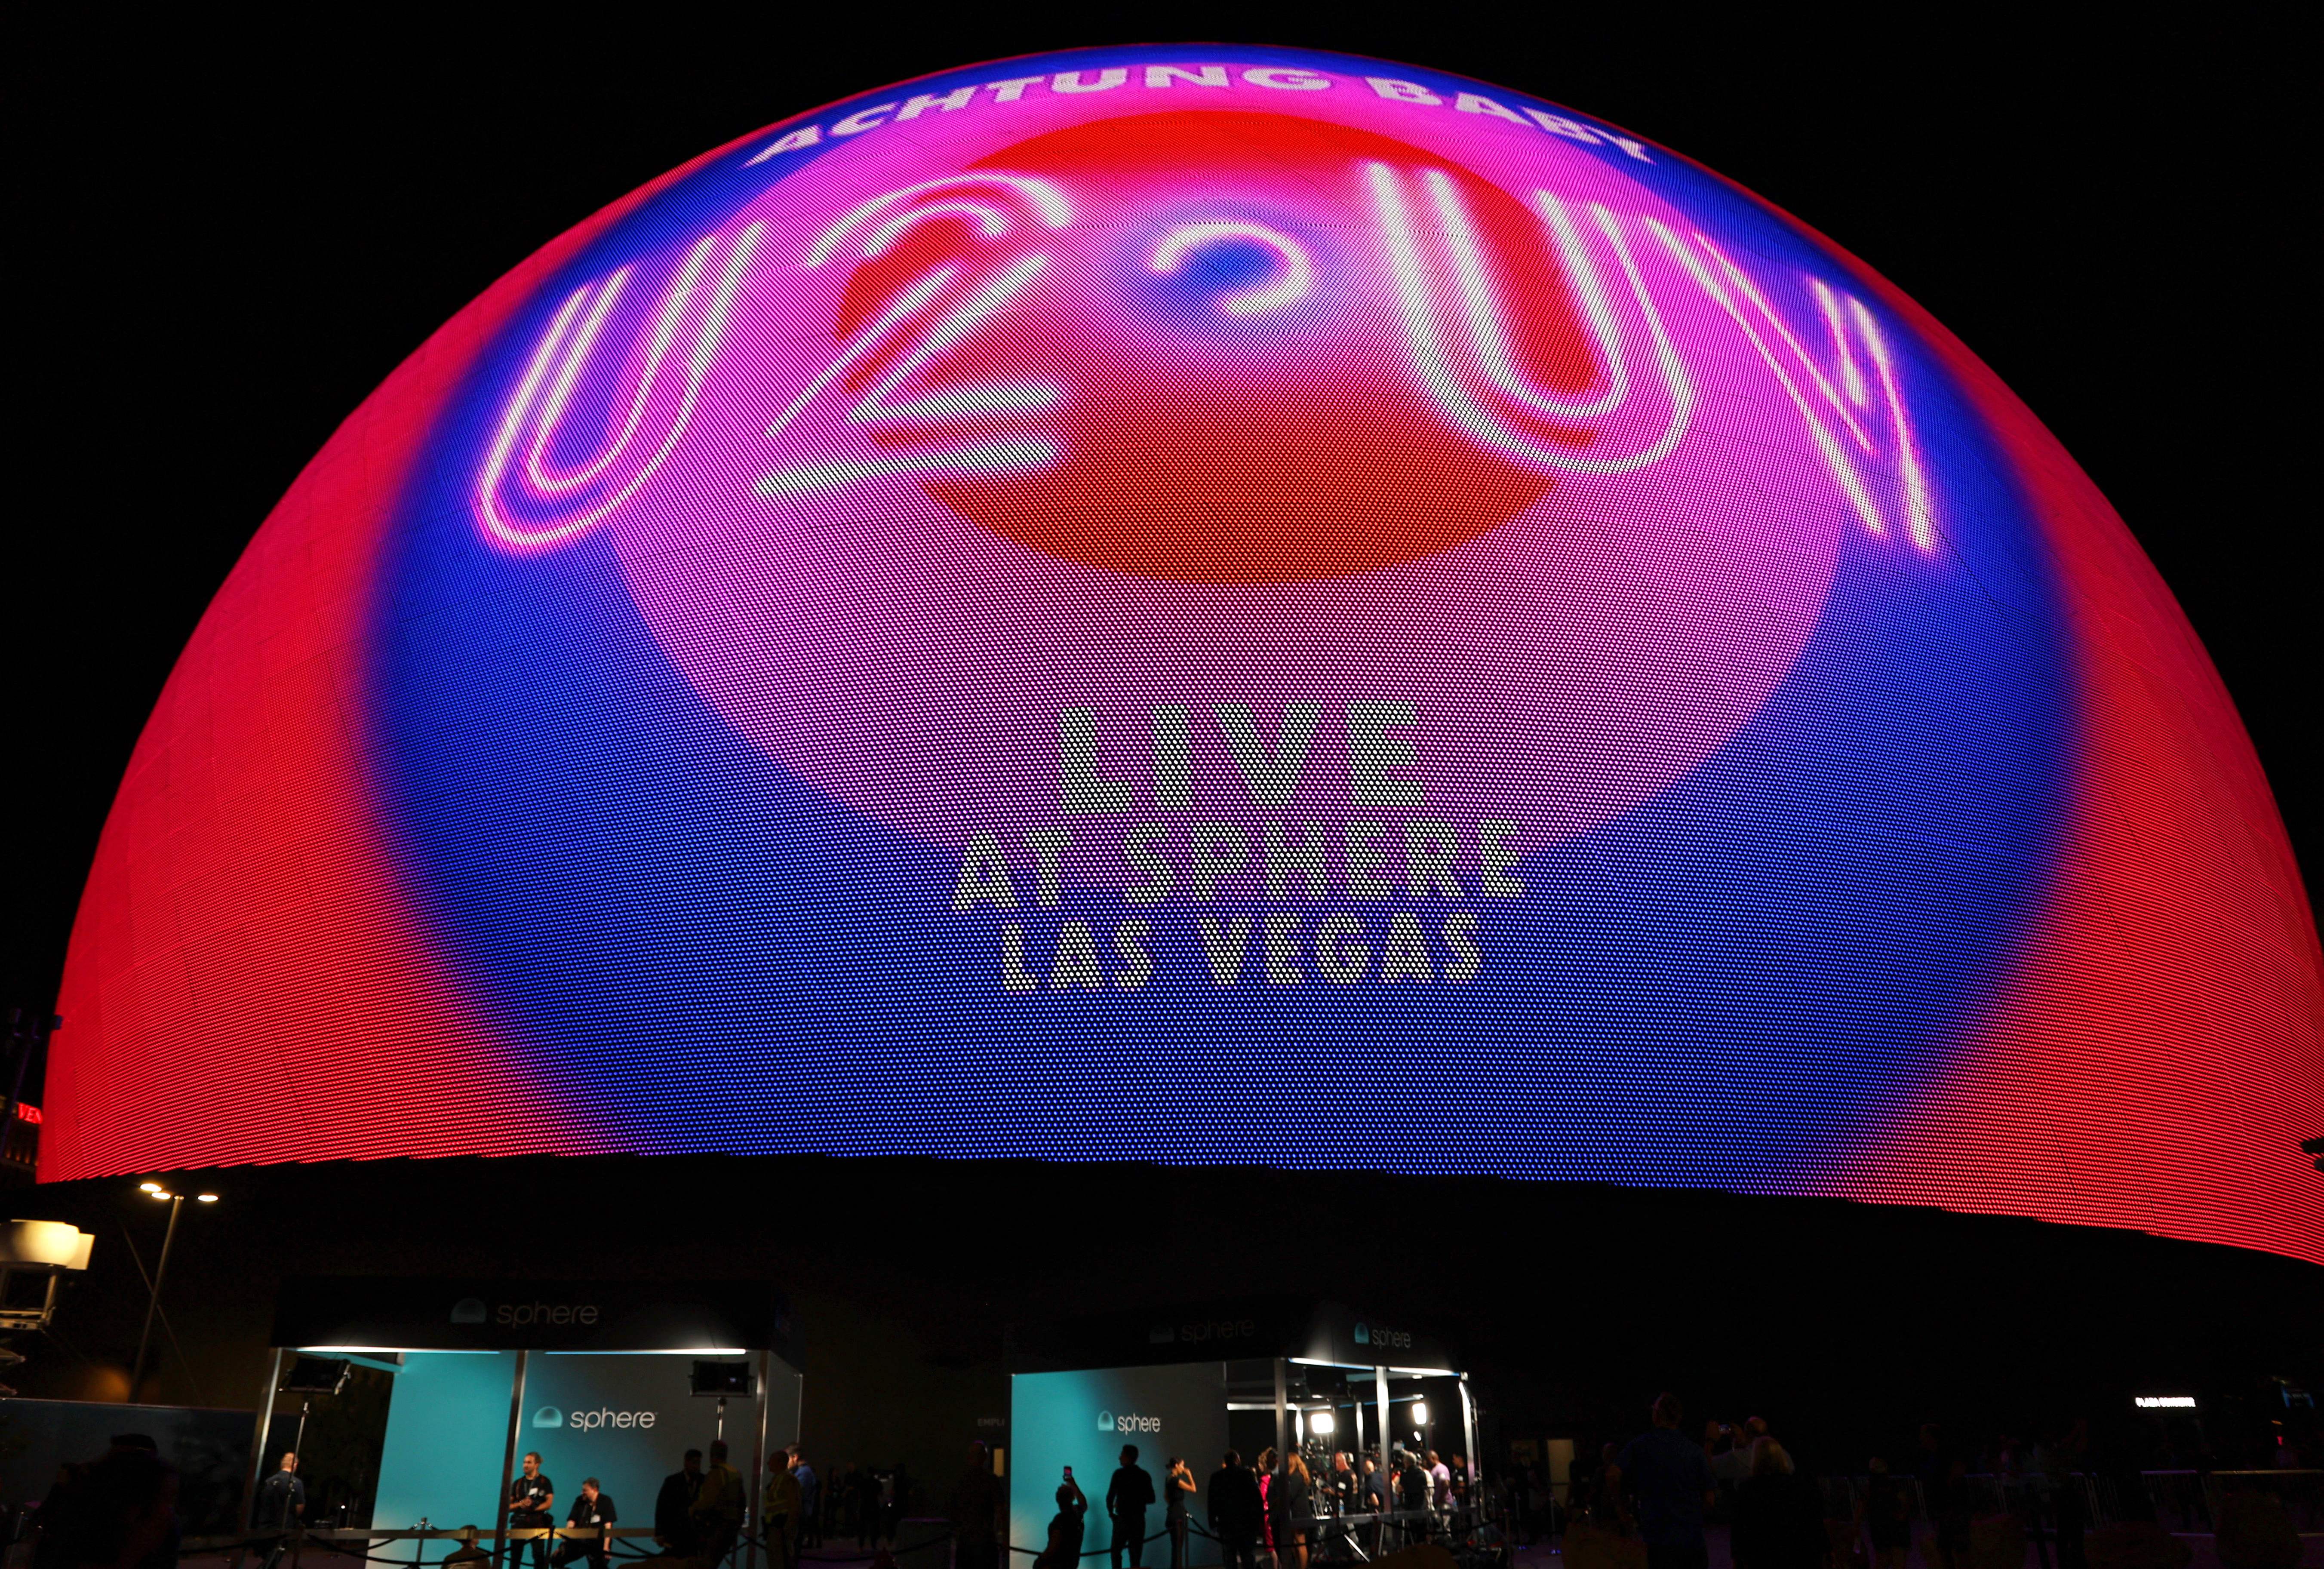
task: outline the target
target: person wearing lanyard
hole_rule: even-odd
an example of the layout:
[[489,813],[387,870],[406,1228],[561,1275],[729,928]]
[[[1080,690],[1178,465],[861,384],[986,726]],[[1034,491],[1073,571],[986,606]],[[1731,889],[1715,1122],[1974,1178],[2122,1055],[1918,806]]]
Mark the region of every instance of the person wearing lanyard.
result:
[[691,1511],[704,1481],[701,1451],[690,1449],[684,1453],[681,1470],[666,1478],[657,1497],[653,1527],[655,1542],[669,1555],[681,1557],[693,1555],[696,1534]]
[[[553,1526],[554,1483],[541,1470],[541,1456],[535,1451],[524,1454],[521,1474],[512,1481],[509,1498],[509,1523],[512,1529],[544,1528]],[[510,1541],[506,1569],[516,1569],[523,1558],[523,1548],[530,1546],[533,1569],[546,1569],[548,1555],[544,1538],[535,1537],[528,1541]]]
[[567,1528],[590,1530],[591,1536],[567,1538],[560,1544],[552,1562],[560,1568],[578,1558],[586,1558],[591,1569],[607,1569],[606,1533],[618,1518],[613,1501],[601,1491],[598,1478],[586,1478],[567,1516]]

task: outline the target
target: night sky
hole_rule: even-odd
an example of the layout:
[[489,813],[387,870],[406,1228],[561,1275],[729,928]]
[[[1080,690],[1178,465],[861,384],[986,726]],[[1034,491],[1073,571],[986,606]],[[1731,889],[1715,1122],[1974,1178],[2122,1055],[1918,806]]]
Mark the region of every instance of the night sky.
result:
[[2313,198],[2298,111],[2309,90],[2288,8],[2200,7],[2163,32],[2028,31],[1941,9],[1747,7],[1715,23],[1662,7],[1409,7],[1400,19],[1250,5],[1073,10],[752,7],[746,22],[655,5],[617,29],[595,8],[567,9],[481,35],[462,23],[337,11],[307,40],[260,27],[18,10],[1,53],[13,191],[5,264],[14,354],[15,495],[5,533],[12,808],[3,1006],[51,1006],[82,880],[128,753],[186,636],[268,510],[337,425],[435,327],[550,237],[669,167],[751,129],[853,92],[964,62],[1074,44],[1176,39],[1305,45],[1409,61],[1507,84],[1643,132],[1753,189],[1867,260],[1954,330],[2033,407],[2114,502],[2176,593],[2237,699],[2310,873],[2318,863],[2312,572],[2295,565],[2317,513],[2305,481],[2314,395],[2294,378],[2310,261],[2292,233]]

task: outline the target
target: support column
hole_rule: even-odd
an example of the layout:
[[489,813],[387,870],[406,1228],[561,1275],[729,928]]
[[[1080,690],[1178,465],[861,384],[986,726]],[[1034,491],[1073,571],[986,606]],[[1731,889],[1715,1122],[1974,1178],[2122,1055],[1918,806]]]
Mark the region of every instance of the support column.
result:
[[[270,1348],[267,1377],[258,1402],[254,1423],[249,1478],[240,1513],[239,1536],[245,1539],[245,1546],[236,1547],[231,1569],[240,1569],[254,1524],[256,1494],[267,1473],[265,1454],[276,1388],[281,1377],[282,1348]],[[52,1291],[57,1276],[51,1274],[51,1288]]]
[[[1380,1438],[1379,1467],[1383,1475],[1387,1475],[1393,1442],[1393,1427],[1388,1377],[1385,1366],[1375,1366],[1374,1372]],[[1389,1497],[1394,1498],[1392,1485]]]
[[509,1500],[517,1464],[518,1447],[521,1435],[529,1352],[521,1349],[516,1352],[512,1390],[512,1400],[504,1449],[503,1471],[494,1513],[493,1564],[505,1564],[509,1527]]
[[760,1538],[767,1530],[767,1520],[762,1517],[765,1483],[771,1480],[771,1471],[762,1471],[762,1466],[770,1463],[768,1432],[769,1428],[770,1353],[761,1351],[758,1362],[758,1399],[756,1433],[751,1474],[752,1479],[750,1500],[756,1511],[749,1517],[757,1524],[744,1552],[743,1569],[756,1569]]
[[1464,1373],[1461,1378],[1458,1386],[1462,1407],[1462,1425],[1468,1459],[1470,1491],[1469,1509],[1471,1523],[1482,1521],[1484,1499],[1480,1458],[1478,1453],[1476,1416],[1469,1382]]
[[1287,1363],[1284,1358],[1278,1357],[1274,1360],[1274,1391],[1275,1447],[1279,1463],[1288,1453],[1289,1433],[1287,1419]]

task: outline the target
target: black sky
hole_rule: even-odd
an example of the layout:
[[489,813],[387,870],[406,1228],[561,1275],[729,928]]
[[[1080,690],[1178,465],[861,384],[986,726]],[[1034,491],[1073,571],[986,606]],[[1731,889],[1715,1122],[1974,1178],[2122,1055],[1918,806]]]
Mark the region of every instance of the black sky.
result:
[[1082,43],[1174,39],[1301,44],[1398,59],[1502,82],[1642,131],[1752,188],[1865,258],[1950,326],[2032,405],[2115,503],[2179,596],[2242,708],[2307,866],[2316,865],[2318,770],[2309,754],[2315,589],[2297,554],[2314,527],[2303,300],[2313,267],[2292,231],[2314,204],[2301,105],[2310,90],[2289,8],[2197,7],[2167,32],[2027,25],[2024,8],[1982,17],[1955,7],[1733,8],[1723,21],[1648,5],[1406,6],[1399,16],[1250,5],[928,12],[871,5],[688,13],[682,7],[570,8],[475,31],[471,18],[338,12],[310,35],[93,8],[13,14],[4,56],[13,209],[1,257],[11,309],[15,499],[4,531],[13,793],[3,1005],[49,1006],[86,869],[123,766],[181,643],[263,517],[335,426],[436,326],[549,238],[664,170],[753,127],[880,83],[981,59]]

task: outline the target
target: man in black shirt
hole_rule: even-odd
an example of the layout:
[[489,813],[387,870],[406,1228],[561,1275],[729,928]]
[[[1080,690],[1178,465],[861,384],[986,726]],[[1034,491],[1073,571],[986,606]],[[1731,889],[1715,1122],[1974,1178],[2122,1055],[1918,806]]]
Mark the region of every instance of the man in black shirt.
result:
[[[508,1500],[510,1529],[546,1528],[553,1525],[554,1483],[541,1470],[541,1458],[536,1451],[525,1454],[521,1473],[512,1481]],[[505,1569],[518,1569],[529,1546],[533,1569],[546,1569],[548,1556],[544,1537],[510,1541]]]
[[1258,1543],[1263,1520],[1263,1501],[1257,1480],[1242,1466],[1240,1453],[1231,1449],[1225,1453],[1222,1467],[1211,1477],[1205,1503],[1209,1527],[1220,1543],[1227,1569],[1256,1569]]
[[302,1522],[305,1496],[304,1483],[296,1474],[299,1461],[296,1454],[284,1454],[280,1469],[261,1485],[253,1527],[259,1532],[279,1532],[262,1560],[262,1569],[273,1569],[287,1550],[288,1533]]
[[1120,1464],[1111,1479],[1107,1496],[1107,1509],[1111,1520],[1111,1555],[1112,1569],[1121,1569],[1126,1548],[1132,1569],[1142,1569],[1145,1512],[1157,1500],[1151,1478],[1136,1463],[1139,1452],[1136,1445],[1124,1445],[1120,1452]]
[[689,1556],[693,1555],[695,1537],[691,1511],[702,1483],[702,1452],[690,1449],[684,1454],[681,1471],[666,1478],[657,1497],[653,1528],[656,1544],[676,1556]]
[[566,1525],[570,1528],[586,1529],[595,1533],[587,1537],[569,1537],[561,1542],[553,1561],[560,1569],[578,1558],[586,1558],[591,1569],[607,1569],[606,1532],[618,1518],[613,1500],[602,1492],[596,1477],[586,1478],[569,1512]]
[[1416,1543],[1427,1541],[1430,1533],[1428,1512],[1431,1478],[1416,1457],[1408,1452],[1398,1452],[1396,1479],[1397,1501],[1403,1517],[1402,1525],[1406,1540]]

